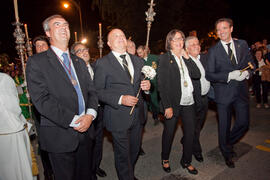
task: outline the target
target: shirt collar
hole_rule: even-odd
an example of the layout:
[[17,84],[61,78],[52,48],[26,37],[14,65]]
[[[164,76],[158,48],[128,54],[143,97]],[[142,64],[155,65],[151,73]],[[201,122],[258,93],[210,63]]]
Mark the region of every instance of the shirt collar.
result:
[[67,53],[69,57],[69,50],[67,49],[66,51],[62,51],[62,50],[52,45],[51,46],[52,50],[55,52],[58,57],[62,58],[62,55],[63,53]]
[[229,43],[233,44],[233,39],[231,38],[232,39],[228,42],[227,42],[220,40],[221,42],[224,46],[228,44]]
[[127,55],[126,51],[125,53],[119,53],[115,51],[112,51],[113,55],[116,57],[120,58],[120,55]]
[[200,54],[196,57],[192,57],[194,56],[188,55],[194,60],[200,60]]

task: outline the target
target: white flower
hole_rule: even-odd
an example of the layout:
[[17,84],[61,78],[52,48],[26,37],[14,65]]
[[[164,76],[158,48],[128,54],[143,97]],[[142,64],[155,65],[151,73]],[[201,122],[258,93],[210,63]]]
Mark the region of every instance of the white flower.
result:
[[156,77],[156,73],[155,69],[150,66],[145,65],[145,67],[144,65],[141,72],[145,75],[145,78],[149,78],[150,80],[154,79],[155,75]]

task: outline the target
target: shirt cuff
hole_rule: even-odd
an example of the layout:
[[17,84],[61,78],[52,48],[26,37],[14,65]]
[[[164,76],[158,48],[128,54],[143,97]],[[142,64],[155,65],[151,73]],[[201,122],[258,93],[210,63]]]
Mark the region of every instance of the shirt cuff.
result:
[[144,93],[146,94],[150,94],[150,91],[149,90],[145,90]]
[[86,115],[87,114],[92,115],[93,116],[93,120],[96,118],[97,114],[96,110],[91,108],[87,109]]
[[121,95],[118,102],[119,105],[122,105],[122,102],[121,104],[123,95]]

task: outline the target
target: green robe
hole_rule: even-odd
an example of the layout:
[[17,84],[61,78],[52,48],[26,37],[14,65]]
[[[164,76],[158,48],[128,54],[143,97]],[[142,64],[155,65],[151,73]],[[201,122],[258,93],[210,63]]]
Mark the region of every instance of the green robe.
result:
[[[23,94],[19,94],[20,105],[22,112],[23,116],[24,114],[25,119],[30,119],[29,106],[27,105],[28,103],[28,99],[26,95],[26,89],[25,87],[21,88],[23,89]],[[16,86],[20,86],[23,82],[23,79],[19,76],[15,76],[14,79]]]
[[[150,102],[148,102],[149,107],[148,105],[150,111],[153,112],[159,113],[159,97],[157,87],[157,76],[154,76],[156,77],[152,80],[150,80],[151,84],[150,95]],[[156,73],[157,72],[158,62],[158,55],[148,54],[147,61],[145,61],[145,65],[151,66],[151,67],[155,69]]]

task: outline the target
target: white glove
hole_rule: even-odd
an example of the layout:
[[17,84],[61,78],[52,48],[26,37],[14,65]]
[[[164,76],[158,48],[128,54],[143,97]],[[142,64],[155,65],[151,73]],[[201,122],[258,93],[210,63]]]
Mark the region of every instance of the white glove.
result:
[[243,81],[244,79],[248,79],[249,74],[247,70],[246,70],[240,74],[241,75],[237,77],[236,80],[239,81]]
[[228,78],[227,82],[229,82],[231,80],[236,80],[241,74],[240,70],[235,70],[233,71],[228,74]]

